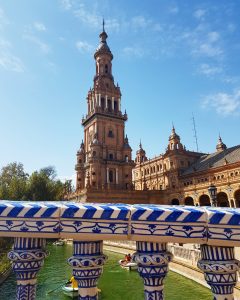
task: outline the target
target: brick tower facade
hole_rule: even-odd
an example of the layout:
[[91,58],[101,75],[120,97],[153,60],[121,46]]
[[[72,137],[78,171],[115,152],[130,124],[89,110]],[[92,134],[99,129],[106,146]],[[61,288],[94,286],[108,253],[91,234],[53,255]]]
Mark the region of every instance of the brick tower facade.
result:
[[114,83],[114,79],[112,73],[112,62],[113,56],[106,40],[108,36],[104,29],[104,21],[103,23],[103,31],[100,35],[100,43],[95,52],[94,57],[96,64],[96,73],[94,77],[94,81],[93,88],[89,90],[87,97],[87,114],[82,120],[82,124],[84,128],[84,139],[77,154],[77,163],[75,168],[77,173],[76,188],[77,192],[87,189],[95,189],[99,190],[112,189],[131,189],[132,185],[132,171],[134,164],[132,157],[132,150],[129,145],[127,135],[125,135],[125,123],[127,120],[127,115],[125,111],[124,115],[121,110],[121,94],[120,87]]

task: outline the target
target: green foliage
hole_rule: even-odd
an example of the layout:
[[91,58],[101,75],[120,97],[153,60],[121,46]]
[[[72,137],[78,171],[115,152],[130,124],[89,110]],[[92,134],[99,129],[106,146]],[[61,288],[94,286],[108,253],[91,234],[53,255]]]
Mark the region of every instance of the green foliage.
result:
[[24,172],[24,168],[22,164],[14,162],[7,165],[8,166],[3,167],[0,173],[0,199],[20,200],[43,201],[54,201],[61,200],[64,194],[65,186],[61,181],[56,179],[57,175],[54,167],[50,166],[43,168],[38,171],[33,172],[30,176]]
[[3,199],[8,199],[17,200],[24,199],[25,195],[26,195],[27,187],[28,174],[24,172],[24,169],[23,164],[19,163],[13,162],[2,168],[0,175],[0,198]]

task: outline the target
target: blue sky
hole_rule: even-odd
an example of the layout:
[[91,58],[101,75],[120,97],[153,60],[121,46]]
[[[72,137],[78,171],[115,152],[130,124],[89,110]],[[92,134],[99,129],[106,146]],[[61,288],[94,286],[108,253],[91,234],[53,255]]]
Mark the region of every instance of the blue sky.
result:
[[108,36],[108,43],[114,56],[113,65],[113,74],[122,91],[122,107],[127,110],[129,118],[126,129],[133,152],[133,158],[138,147],[140,138],[148,156],[152,157],[164,152],[173,123],[187,149],[196,150],[192,120],[192,113],[195,117],[199,147],[202,152],[214,152],[219,133],[228,147],[239,144],[240,112],[240,21],[239,17],[240,1],[224,0],[212,1],[130,0],[113,1],[107,0],[96,1],[66,0],[10,0],[6,1],[0,0],[0,105],[1,109],[0,126],[1,147],[0,152],[0,167],[12,161],[22,162],[28,172],[50,165],[54,165],[60,178],[73,178],[76,152],[84,135],[81,121],[82,115],[86,113],[86,95],[92,84],[95,68],[93,55],[98,43],[102,20],[104,15]]

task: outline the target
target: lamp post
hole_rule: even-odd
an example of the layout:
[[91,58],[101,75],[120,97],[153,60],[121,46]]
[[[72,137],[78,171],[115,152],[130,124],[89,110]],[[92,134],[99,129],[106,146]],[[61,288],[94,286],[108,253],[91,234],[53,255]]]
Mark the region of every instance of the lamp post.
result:
[[217,190],[216,186],[212,185],[210,185],[208,189],[209,194],[211,199],[211,202],[213,207],[217,207]]

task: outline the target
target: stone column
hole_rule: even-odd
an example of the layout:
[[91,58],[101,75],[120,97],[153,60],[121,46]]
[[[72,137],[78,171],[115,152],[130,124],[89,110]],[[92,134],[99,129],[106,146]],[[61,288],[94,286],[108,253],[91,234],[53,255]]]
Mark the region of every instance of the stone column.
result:
[[212,292],[214,296],[214,300],[234,300],[234,287],[237,281],[237,272],[240,266],[240,262],[235,259],[234,252],[234,248],[232,247],[213,246],[207,245],[201,245],[201,255],[202,259],[198,262],[198,266],[204,273],[205,279],[211,288]]
[[101,107],[101,94],[99,94],[99,107]]
[[103,253],[103,241],[73,241],[73,256],[68,259],[68,263],[73,269],[73,275],[78,282],[78,286],[79,288],[78,292],[79,296],[78,300],[97,300],[98,298],[97,280],[101,275],[103,271],[103,266],[107,258]]
[[160,300],[164,299],[163,288],[164,288],[163,281],[167,274],[168,270],[168,265],[172,258],[172,254],[167,251],[167,243],[140,242],[136,243],[137,252],[133,254],[133,261],[138,264],[138,271],[140,275],[144,281],[144,286],[145,300]]
[[38,238],[20,238],[14,238],[14,243],[13,250],[8,253],[8,257],[12,262],[12,269],[16,275],[17,283],[17,293],[16,300],[32,300],[36,299],[36,293],[37,273],[44,264],[44,258],[47,256],[47,252],[45,250],[46,240]]
[[118,184],[118,178],[119,180],[118,172],[118,168],[116,168],[116,184]]
[[105,103],[106,101],[105,106],[106,110],[108,107],[108,99],[106,94],[105,99]]
[[107,185],[109,182],[109,168],[105,169],[107,170]]
[[121,99],[119,97],[118,102],[119,111],[121,111]]

